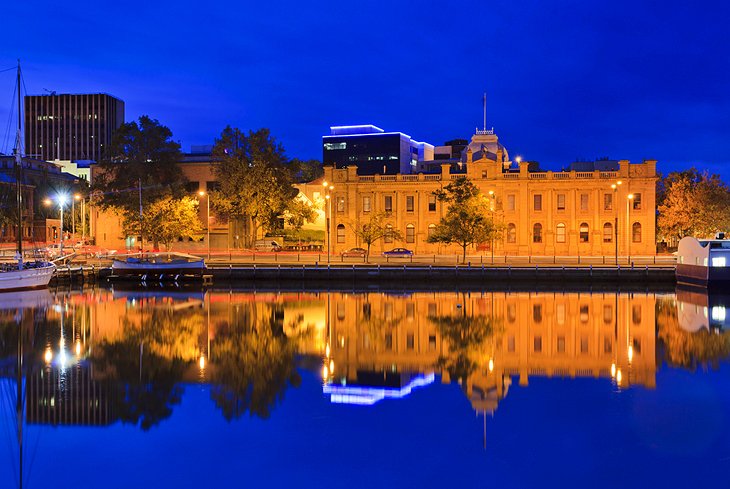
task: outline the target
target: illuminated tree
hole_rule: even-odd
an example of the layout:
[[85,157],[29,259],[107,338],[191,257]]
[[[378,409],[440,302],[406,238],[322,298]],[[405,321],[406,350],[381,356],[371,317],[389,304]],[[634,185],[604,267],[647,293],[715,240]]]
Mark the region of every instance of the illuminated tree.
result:
[[402,240],[403,236],[401,232],[392,228],[385,220],[390,216],[385,212],[380,212],[372,215],[367,223],[361,226],[359,223],[352,226],[353,233],[366,247],[366,262],[369,258],[371,245],[375,242],[381,239],[387,238],[398,241]]

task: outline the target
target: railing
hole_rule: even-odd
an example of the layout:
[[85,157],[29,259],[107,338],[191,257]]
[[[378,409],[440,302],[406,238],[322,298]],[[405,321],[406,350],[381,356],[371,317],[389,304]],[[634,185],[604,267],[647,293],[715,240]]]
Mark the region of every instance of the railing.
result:
[[379,177],[381,181],[396,181],[397,179],[397,175],[383,175]]
[[359,176],[358,182],[372,182],[375,180],[374,176]]
[[528,174],[530,179],[546,179],[547,177],[547,173],[530,173]]
[[519,179],[520,175],[521,174],[515,173],[505,173],[503,174],[502,174],[504,179]]
[[576,172],[575,174],[577,179],[593,179],[594,177],[594,173],[592,172]]
[[418,176],[417,174],[415,175],[401,175],[401,180],[404,181],[418,181]]
[[[545,180],[592,179],[614,179],[618,177],[618,172],[583,172],[565,171],[555,172],[550,171],[546,172],[528,172],[526,178],[533,180]],[[406,182],[429,181],[441,181],[444,177],[440,174],[427,174],[419,173],[419,174],[359,176],[357,181],[361,183],[376,182],[380,181],[387,182],[402,181]],[[521,173],[501,173],[502,178],[506,180],[517,180],[523,177]],[[448,179],[453,180],[467,175],[463,173],[449,174]],[[336,181],[346,181],[348,177],[344,174],[336,174]]]
[[553,179],[569,179],[571,175],[570,174],[569,172],[559,172],[557,173],[553,173]]
[[424,180],[427,181],[437,181],[441,180],[441,175],[439,174],[434,174],[430,175],[424,175]]
[[600,178],[603,179],[610,179],[617,178],[618,174],[618,172],[600,172]]

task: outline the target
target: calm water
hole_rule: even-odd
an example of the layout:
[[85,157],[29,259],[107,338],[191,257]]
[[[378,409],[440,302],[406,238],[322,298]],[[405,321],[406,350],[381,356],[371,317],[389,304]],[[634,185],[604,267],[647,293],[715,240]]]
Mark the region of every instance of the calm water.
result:
[[[18,487],[20,445],[24,488],[228,487],[690,487],[728,487],[730,468],[730,337],[727,298],[693,293],[428,293],[174,292],[144,293],[99,290],[39,292],[0,297],[0,372],[1,398],[0,487]],[[19,410],[16,400],[19,378],[25,398]],[[19,351],[23,362],[20,376],[17,365]]]

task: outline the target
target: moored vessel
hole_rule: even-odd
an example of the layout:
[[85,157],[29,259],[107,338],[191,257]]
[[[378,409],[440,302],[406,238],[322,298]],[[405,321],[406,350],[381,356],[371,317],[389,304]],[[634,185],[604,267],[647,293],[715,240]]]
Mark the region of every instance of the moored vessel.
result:
[[724,234],[720,233],[716,239],[703,240],[692,237],[682,238],[679,243],[677,255],[676,275],[678,283],[705,287],[730,285],[730,240],[724,238]]

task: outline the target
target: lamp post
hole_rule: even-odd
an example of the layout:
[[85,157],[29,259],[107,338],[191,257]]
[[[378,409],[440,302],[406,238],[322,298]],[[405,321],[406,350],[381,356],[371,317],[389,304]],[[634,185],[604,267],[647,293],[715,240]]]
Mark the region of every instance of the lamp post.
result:
[[334,190],[334,186],[329,184],[326,180],[322,184],[325,191],[326,207],[325,211],[326,215],[326,223],[327,245],[327,263],[330,263],[330,256],[331,234],[331,197],[330,192]]
[[210,261],[210,200],[209,196],[206,192],[201,190],[198,193],[201,198],[206,196],[207,204],[206,224],[207,238],[207,256]]
[[491,247],[490,245],[491,255],[491,262],[494,266],[494,247],[495,243],[494,236],[494,218],[495,204],[495,192],[490,189],[488,193],[490,197],[490,207],[492,226]]
[[[64,212],[64,206],[68,198],[68,196],[64,194],[58,194],[55,200],[58,203],[60,212],[60,242],[59,255],[63,257],[64,230],[63,232]],[[48,198],[43,202],[47,205],[52,205],[53,199]]]
[[75,201],[80,200],[81,200],[81,198],[80,194],[74,194],[72,200],[71,198],[72,208],[72,233],[75,238],[76,233],[75,228],[75,223],[76,219],[75,212]]
[[630,212],[630,205],[634,198],[634,194],[628,194],[626,204],[626,225],[627,229],[626,234],[626,241],[627,261],[627,265],[630,264],[630,245],[631,235]]
[[617,196],[618,188],[622,183],[622,181],[617,181],[616,183],[611,185],[611,187],[614,191],[613,196],[613,204],[615,211],[614,233],[615,253],[615,265],[618,267],[618,212],[618,203]]

